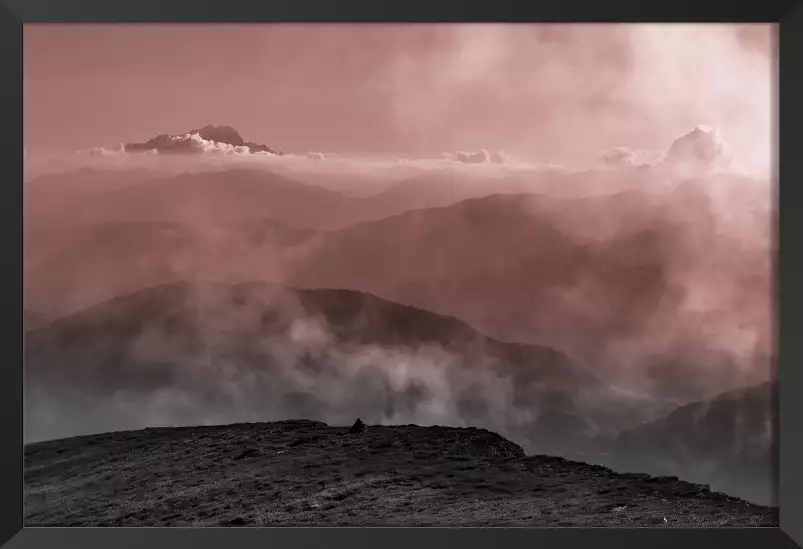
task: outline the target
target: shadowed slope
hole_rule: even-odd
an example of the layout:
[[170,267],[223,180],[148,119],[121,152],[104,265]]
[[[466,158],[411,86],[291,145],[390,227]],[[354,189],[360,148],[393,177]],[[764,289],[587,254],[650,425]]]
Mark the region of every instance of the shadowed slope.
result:
[[[367,291],[387,299],[458,317],[499,340],[539,343],[566,350],[595,364],[596,371],[620,376],[629,383],[643,382],[645,392],[654,389],[658,396],[694,400],[742,382],[729,364],[731,347],[716,341],[721,357],[709,357],[713,342],[703,339],[697,323],[713,331],[735,330],[736,318],[752,328],[761,342],[768,339],[768,300],[771,269],[767,251],[725,235],[711,213],[714,206],[690,183],[660,197],[636,191],[583,199],[503,194],[468,200],[447,207],[418,210],[317,235],[309,242],[310,252],[294,265],[287,282],[298,287],[339,287]],[[641,353],[629,369],[615,351],[620,347]],[[699,294],[708,296],[700,315],[692,309]],[[653,370],[670,371],[668,378],[652,384]],[[672,360],[671,370],[658,362]],[[746,369],[761,374],[760,366]]]
[[693,481],[705,481],[726,491],[761,503],[775,501],[775,471],[777,455],[777,440],[774,430],[774,397],[778,383],[767,382],[759,385],[726,392],[714,398],[680,407],[662,419],[626,431],[619,436],[613,447],[613,458],[618,468],[647,471],[654,474],[678,475]]
[[[31,438],[47,438],[80,425],[88,432],[136,427],[149,420],[174,424],[293,415],[335,419],[358,415],[371,422],[427,417],[498,426],[539,448],[564,448],[601,429],[610,429],[635,422],[635,406],[560,352],[544,347],[502,343],[482,335],[456,319],[388,302],[368,294],[344,290],[294,290],[260,283],[235,285],[178,283],[144,290],[60,319],[42,329],[31,331],[26,341],[27,431]],[[88,391],[95,395],[89,401],[81,396]]]

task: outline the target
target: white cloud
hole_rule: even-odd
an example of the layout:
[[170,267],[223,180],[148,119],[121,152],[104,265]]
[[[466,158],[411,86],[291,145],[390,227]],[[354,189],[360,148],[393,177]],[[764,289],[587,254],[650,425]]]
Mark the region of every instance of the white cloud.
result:
[[473,152],[467,151],[460,151],[456,153],[443,153],[442,158],[465,164],[486,164],[490,163],[497,164],[505,164],[508,160],[507,155],[501,151],[490,152],[485,149],[481,149]]
[[150,149],[160,152],[180,152],[240,155],[260,154],[261,155],[270,153],[252,152],[248,146],[237,146],[227,143],[219,142],[205,139],[197,133],[188,133],[177,136],[163,136],[155,145],[155,149]]
[[654,157],[655,153],[635,150],[628,147],[617,147],[606,152],[598,159],[598,163],[603,166],[615,168],[628,167],[634,167],[654,164],[650,161],[650,157]]
[[693,171],[697,173],[707,173],[711,171],[724,170],[730,167],[732,160],[730,148],[723,138],[719,130],[705,125],[699,125],[689,132],[676,138],[667,153],[665,161],[670,167],[685,171]]
[[[491,152],[485,149],[447,153],[429,157],[408,157],[311,152],[296,154],[288,153],[277,155],[265,152],[251,152],[247,146],[237,146],[203,139],[197,133],[165,137],[190,154],[160,154],[155,150],[136,152],[126,151],[122,144],[115,148],[98,147],[68,155],[45,157],[27,150],[25,161],[27,178],[86,166],[102,169],[143,168],[174,173],[235,168],[264,169],[303,181],[330,178],[355,179],[370,185],[383,185],[420,175],[438,173],[472,174],[486,178],[513,176],[525,179],[530,174],[535,183],[545,171],[582,172],[589,169],[622,170],[645,167],[661,168],[668,173],[688,173],[737,172],[738,162],[733,162],[729,147],[717,129],[700,125],[679,137],[663,151],[641,150],[625,146],[615,148],[600,155],[593,166],[561,166],[546,162],[522,162],[501,151]],[[764,180],[769,180],[768,174],[750,174]]]

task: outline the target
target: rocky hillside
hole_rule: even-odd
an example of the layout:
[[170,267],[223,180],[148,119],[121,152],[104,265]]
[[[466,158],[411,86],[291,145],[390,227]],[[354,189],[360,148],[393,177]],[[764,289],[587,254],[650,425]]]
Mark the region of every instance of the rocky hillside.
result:
[[608,469],[546,456],[525,456],[520,446],[483,429],[414,426],[369,426],[365,432],[349,433],[350,429],[308,420],[217,426],[151,429],[87,436],[28,445],[25,450],[25,526],[493,526],[656,526],[660,527],[777,526],[777,509],[756,506],[670,477],[657,478],[634,474],[617,474]]

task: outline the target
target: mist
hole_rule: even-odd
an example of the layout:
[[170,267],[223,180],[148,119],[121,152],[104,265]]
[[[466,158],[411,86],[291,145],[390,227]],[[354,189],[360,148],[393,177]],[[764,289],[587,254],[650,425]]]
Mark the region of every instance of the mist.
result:
[[[196,282],[147,288],[137,295],[84,311],[75,322],[55,321],[47,330],[30,332],[26,405],[26,437],[32,441],[96,432],[153,426],[266,421],[298,416],[344,425],[358,416],[371,423],[469,425],[473,422],[503,430],[537,420],[539,413],[554,405],[537,397],[556,391],[563,398],[572,394],[574,410],[592,409],[593,400],[610,398],[604,386],[575,382],[587,375],[554,351],[535,349],[548,362],[527,373],[505,356],[511,350],[480,335],[462,322],[348,292],[299,294],[277,285],[247,284],[233,287],[222,283]],[[524,379],[535,374],[535,384]],[[81,333],[82,344],[73,341]],[[523,396],[523,386],[532,392]]]
[[[211,170],[232,186],[244,164],[265,174],[284,173],[324,187],[344,173],[360,173],[365,181],[384,181],[384,188],[404,188],[422,177],[447,175],[456,190],[448,204],[371,220],[376,211],[361,206],[366,197],[353,197],[357,221],[340,229],[305,232],[288,245],[271,241],[255,243],[220,220],[195,209],[190,222],[193,245],[159,252],[157,235],[144,256],[136,222],[130,226],[129,249],[104,225],[107,238],[92,248],[93,255],[68,257],[75,272],[46,266],[44,283],[29,275],[29,306],[58,317],[145,287],[181,280],[213,280],[230,283],[263,281],[297,287],[354,289],[464,320],[479,331],[502,341],[517,341],[558,349],[627,394],[643,399],[667,397],[680,404],[772,377],[772,196],[768,181],[720,172],[698,172],[695,178],[666,165],[607,168],[590,172],[531,165],[468,164],[446,159],[366,159],[341,157],[331,160],[294,158],[238,158],[219,156],[195,160],[163,158],[157,169],[177,168],[190,161],[196,174]],[[281,398],[246,398],[226,393],[229,404],[219,409],[170,384],[149,395],[110,394],[107,406],[120,412],[102,414],[103,425],[142,426],[151,423],[213,422],[228,419],[310,415],[325,421],[345,422],[354,414],[381,422],[425,420],[460,425],[467,421],[444,390],[443,381],[434,374],[410,383],[437,397],[439,413],[414,409],[405,416],[385,413],[385,389],[374,391],[376,402],[337,410],[355,398],[321,379],[309,389],[316,404],[297,409]],[[459,217],[449,222],[448,210],[476,203],[481,213],[488,198],[511,198],[512,209],[502,209],[521,218],[500,219],[499,233],[489,232],[488,246],[506,241],[509,251],[498,252],[476,239],[475,219]],[[435,359],[417,348],[387,349],[366,350],[376,368],[415,372],[437,371],[447,358]],[[459,294],[449,300],[430,293],[448,294],[451,277],[476,268],[478,259],[496,277],[485,284],[485,293]],[[226,323],[227,314],[215,314],[204,320],[206,337],[238,331]],[[438,243],[432,250],[446,262],[439,266],[419,245],[430,239],[428,215],[447,224],[431,235]],[[88,401],[80,397],[65,414],[46,408],[41,417],[51,417],[72,433],[70,414]],[[270,381],[278,395],[298,393],[297,379],[281,377]],[[424,278],[433,281],[430,290],[416,294],[397,290],[400,284]],[[221,383],[226,392],[253,384],[248,370]],[[512,409],[505,397],[477,397],[483,408]],[[548,262],[551,274],[519,263],[540,258]],[[346,368],[360,357],[327,359]],[[125,158],[124,163],[101,174],[112,174],[138,159]],[[462,202],[459,187],[463,182],[473,198]],[[55,299],[65,308],[48,311],[44,305]],[[485,315],[497,303],[503,317]],[[504,420],[485,418],[492,426],[504,426]],[[157,157],[149,156],[139,166],[147,166]],[[487,378],[476,386],[495,386]],[[298,363],[292,351],[287,365]]]
[[[476,425],[508,435],[529,452],[568,452],[575,440],[554,434],[560,428],[594,438],[649,423],[678,407],[774,378],[774,89],[777,60],[771,25],[328,25],[178,26],[93,26],[26,26],[25,310],[48,318],[28,332],[28,344],[39,362],[26,369],[26,442],[111,430],[304,418],[345,425],[358,416],[368,423]],[[338,323],[308,314],[296,304],[261,298],[245,305],[203,291],[177,303],[169,295],[145,309],[155,316],[124,321],[112,314],[125,296],[187,281],[197,284],[266,283],[301,289],[339,289],[370,294],[396,304],[466,325],[475,347],[442,338],[344,341]],[[192,128],[218,121],[235,126],[249,141],[265,143],[286,154],[257,153],[184,134]],[[120,143],[148,139],[162,132],[200,144],[184,154],[128,153]],[[281,328],[265,333],[262,317],[270,312],[285,316]],[[487,350],[499,345],[523,346],[522,360]],[[75,351],[61,333],[77,334],[88,347]],[[97,113],[99,97],[115,97],[109,112]],[[218,52],[205,45],[213,36],[225,37]],[[179,332],[168,320],[174,313],[183,319]]]

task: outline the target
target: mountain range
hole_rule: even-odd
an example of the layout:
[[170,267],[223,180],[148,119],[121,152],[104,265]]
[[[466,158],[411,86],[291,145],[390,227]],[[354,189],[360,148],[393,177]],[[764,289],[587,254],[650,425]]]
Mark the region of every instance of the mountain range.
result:
[[[597,349],[614,339],[637,340],[657,313],[669,318],[686,294],[674,265],[698,261],[692,255],[707,247],[712,278],[724,263],[740,260],[735,290],[743,294],[734,305],[749,311],[761,305],[753,301],[758,285],[767,283],[760,255],[722,237],[718,227],[710,222],[710,208],[692,186],[682,186],[658,199],[639,190],[583,197],[536,194],[493,194],[464,200],[460,193],[442,193],[449,184],[433,185],[432,195],[422,191],[433,180],[405,181],[371,197],[354,198],[254,168],[144,178],[140,172],[102,192],[102,174],[93,172],[75,200],[49,204],[32,193],[26,217],[26,302],[29,310],[56,317],[144,287],[187,279],[204,279],[234,282],[261,280],[303,288],[343,288],[372,293],[392,301],[461,318],[496,339],[569,348],[604,365]],[[728,368],[699,370],[697,363],[704,358],[690,355],[677,361],[676,368],[686,367],[711,377],[703,385],[730,383]],[[707,392],[688,394],[697,377],[670,390],[665,397],[706,398]],[[34,180],[29,186],[43,196],[46,188],[62,187],[53,180]],[[63,186],[84,176],[72,173],[63,180]]]
[[[763,384],[680,407],[652,422],[660,406],[623,395],[558,351],[543,347],[499,342],[480,333],[458,320],[349,290],[299,290],[261,283],[230,285],[181,282],[149,288],[29,329],[26,339],[26,436],[32,440],[144,426],[152,414],[184,424],[216,423],[292,416],[336,420],[358,414],[373,422],[402,423],[423,418],[497,428],[532,452],[561,455],[629,471],[678,476],[763,504],[774,502],[772,471],[777,448],[771,432],[772,384]],[[448,416],[426,416],[426,408],[436,402],[449,408]],[[156,402],[159,398],[176,400],[176,407]]]
[[[387,183],[374,195],[348,196],[305,180],[260,169],[215,169],[182,173],[141,169],[85,169],[35,178],[25,184],[26,439],[34,440],[155,425],[191,425],[305,418],[345,424],[358,414],[370,423],[447,423],[492,428],[534,452],[576,456],[624,470],[673,475],[722,486],[754,501],[771,501],[766,486],[775,446],[768,430],[772,389],[760,375],[738,378],[730,363],[681,341],[669,355],[642,351],[640,367],[652,377],[649,395],[635,396],[610,386],[617,355],[605,352],[613,343],[649,341],[650,330],[671,326],[689,291],[682,265],[713,281],[728,268],[732,304],[743,319],[762,309],[760,293],[768,284],[762,252],[724,235],[714,218],[714,206],[690,177],[672,190],[659,190],[663,175],[654,165],[573,173],[555,170],[493,178],[442,172]],[[181,136],[160,136],[125,150],[189,151],[208,142],[279,154],[244,141],[233,128],[209,126]],[[678,145],[672,160],[691,155],[710,135],[699,131]],[[738,184],[734,177],[718,175],[717,183]],[[702,162],[720,153],[704,146]],[[634,182],[657,187],[639,189]]]
[[[31,429],[48,427],[35,423],[41,402],[46,412],[59,400],[68,401],[73,390],[77,399],[68,405],[81,407],[83,392],[109,397],[126,393],[147,395],[170,390],[198,399],[198,408],[183,410],[198,421],[208,408],[225,411],[237,418],[236,409],[257,415],[294,412],[315,418],[347,417],[356,412],[373,421],[390,421],[396,418],[445,413],[452,421],[499,424],[538,447],[558,449],[582,438],[631,424],[642,403],[624,397],[562,353],[549,348],[495,341],[456,319],[382,300],[368,294],[345,290],[297,290],[261,283],[232,285],[182,282],[140,290],[28,331],[26,339],[26,382],[33,392],[45,390],[51,396],[28,399]],[[96,424],[115,420],[112,414],[85,420]],[[226,393],[229,382],[237,386],[235,393]]]
[[612,447],[610,460],[619,470],[644,471],[658,475],[673,475],[695,482],[705,482],[719,490],[765,504],[777,504],[777,438],[775,432],[775,395],[777,391],[777,380],[724,392],[713,398],[679,407],[664,417],[625,431],[618,435]]

